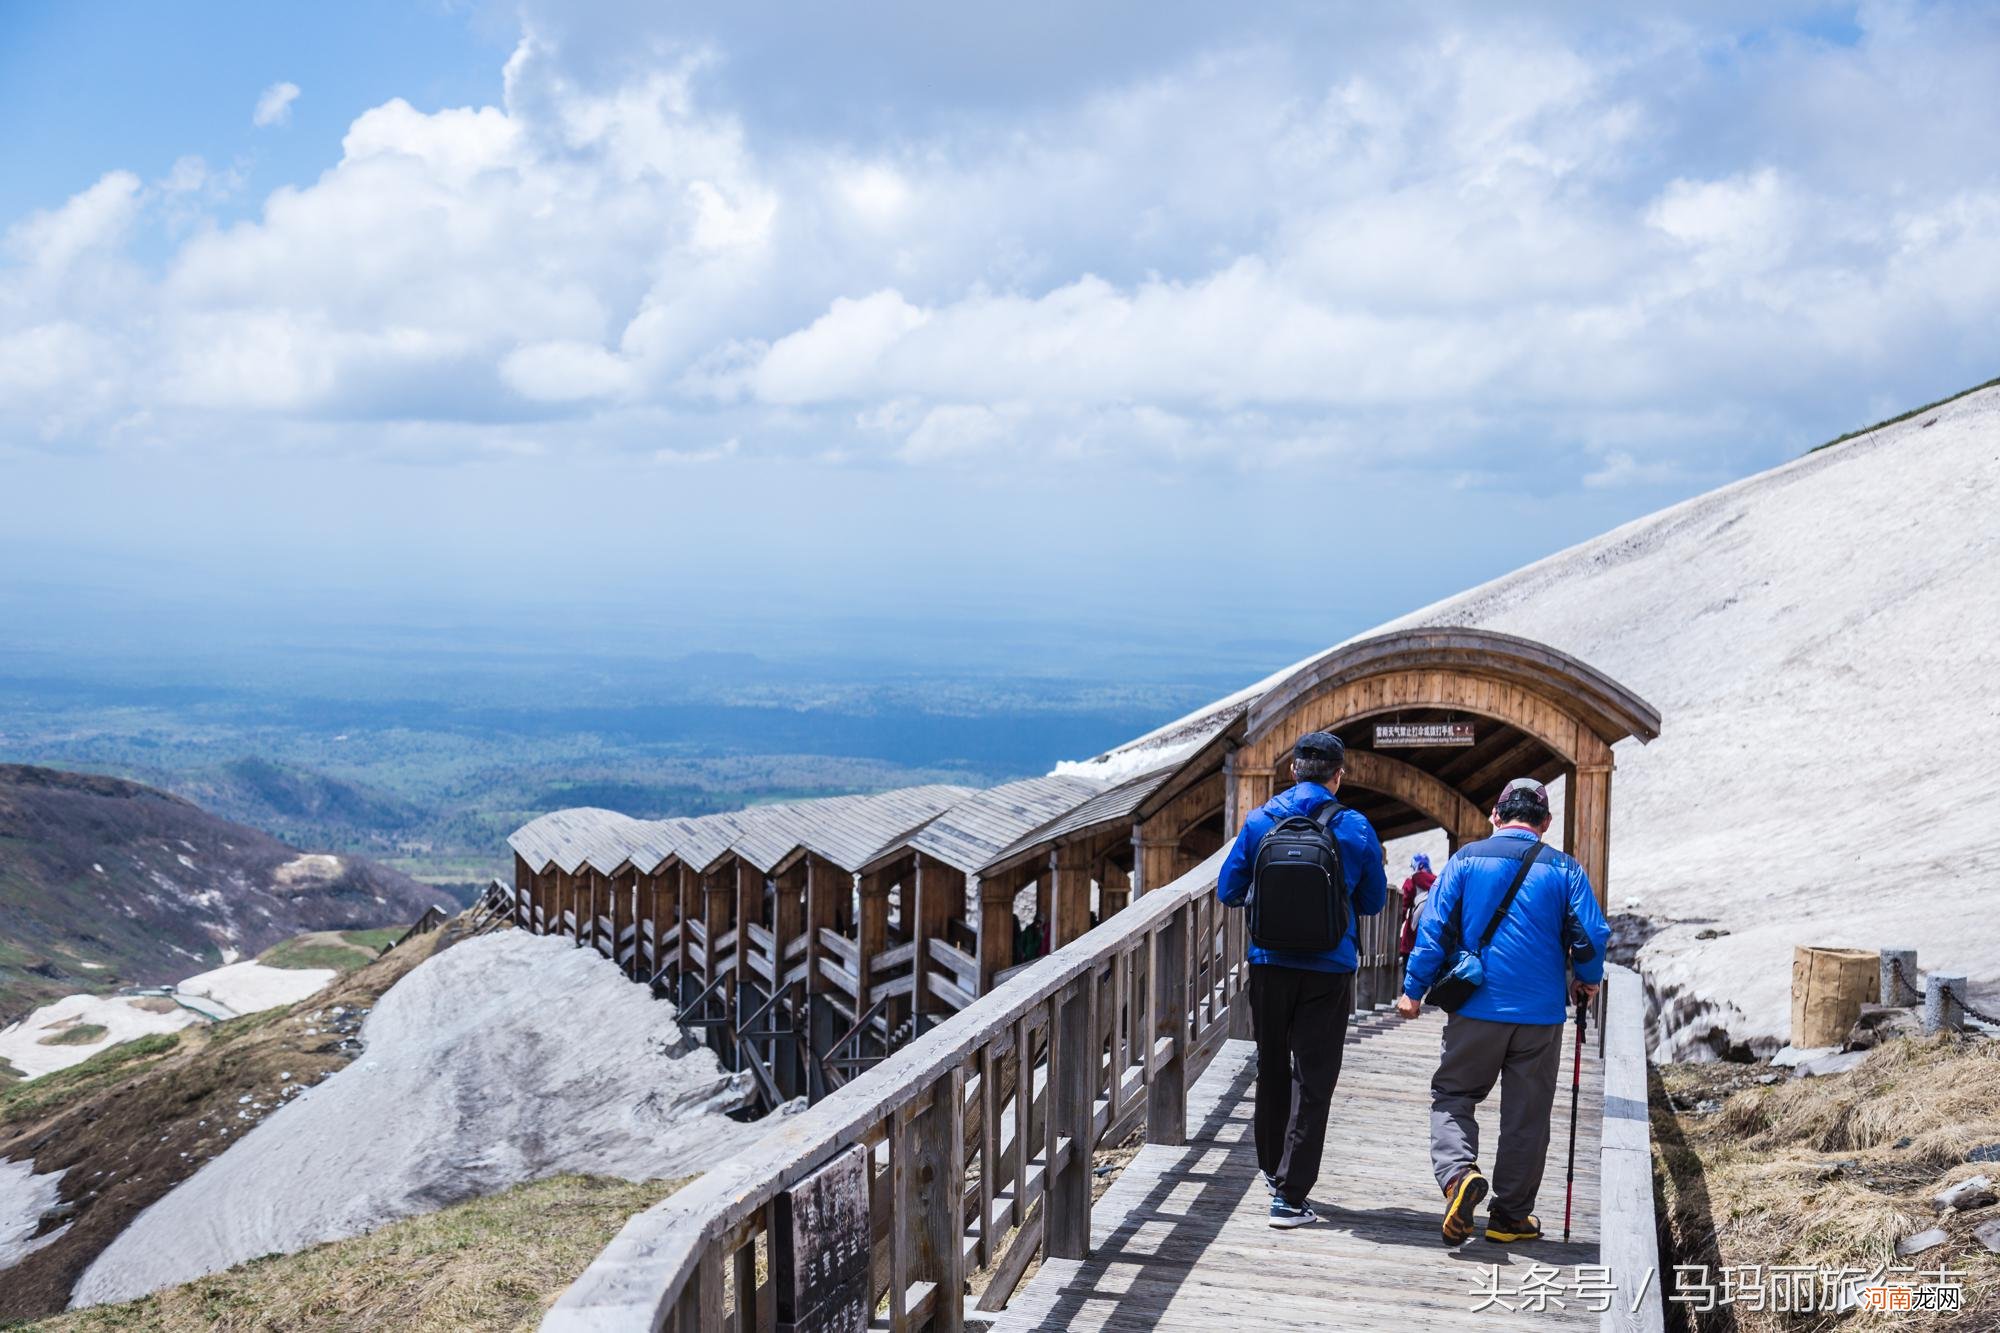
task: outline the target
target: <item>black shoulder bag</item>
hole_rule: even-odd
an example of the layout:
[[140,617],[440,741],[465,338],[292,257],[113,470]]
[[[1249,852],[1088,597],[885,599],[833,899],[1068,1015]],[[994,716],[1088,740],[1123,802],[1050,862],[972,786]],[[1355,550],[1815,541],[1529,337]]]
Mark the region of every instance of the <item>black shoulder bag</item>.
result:
[[[1537,840],[1523,844],[1517,870],[1506,892],[1486,926],[1476,950],[1458,949],[1449,968],[1430,988],[1424,1000],[1449,1013],[1456,1012],[1471,999],[1484,980],[1483,952],[1490,944],[1530,870],[1537,861],[1544,845]],[[1462,891],[1454,908],[1452,939],[1461,941],[1464,895]]]

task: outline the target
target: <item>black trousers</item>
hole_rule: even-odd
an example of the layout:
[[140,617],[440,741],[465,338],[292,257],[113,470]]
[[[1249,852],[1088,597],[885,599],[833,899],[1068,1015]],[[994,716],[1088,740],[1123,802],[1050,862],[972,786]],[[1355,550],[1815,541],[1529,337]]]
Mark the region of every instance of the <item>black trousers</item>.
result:
[[1339,1075],[1352,1000],[1353,974],[1321,972],[1264,964],[1250,966],[1249,995],[1258,1058],[1254,1118],[1255,1142],[1260,1169],[1276,1178],[1280,1196],[1293,1205],[1305,1203],[1319,1176],[1330,1100]]

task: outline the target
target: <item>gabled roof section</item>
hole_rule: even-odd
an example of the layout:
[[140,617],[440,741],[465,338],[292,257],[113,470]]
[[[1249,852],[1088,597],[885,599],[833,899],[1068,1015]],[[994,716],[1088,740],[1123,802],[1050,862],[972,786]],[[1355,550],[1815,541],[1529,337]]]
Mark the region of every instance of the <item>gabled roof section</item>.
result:
[[953,804],[905,836],[881,847],[861,868],[866,869],[904,851],[915,850],[969,874],[977,872],[993,855],[1027,832],[1070,811],[1105,790],[1104,784],[1077,777],[1050,776],[1022,780],[975,793]]
[[[552,866],[564,873],[574,874],[587,863],[608,870],[626,857],[621,848],[637,843],[644,824],[617,812],[588,806],[551,812],[528,822],[508,838],[509,844],[538,874]],[[616,854],[609,863],[597,859],[616,850]]]
[[851,874],[886,845],[903,838],[947,808],[973,795],[976,789],[948,784],[932,784],[861,796],[826,798],[795,803],[793,817],[745,833],[732,848],[768,875],[781,868],[797,855],[812,852]]
[[1024,833],[992,855],[979,869],[981,873],[991,872],[1017,862],[1038,849],[1046,849],[1076,834],[1111,823],[1130,824],[1135,809],[1179,771],[1179,765],[1167,765],[1143,774],[1100,792],[1054,818]]

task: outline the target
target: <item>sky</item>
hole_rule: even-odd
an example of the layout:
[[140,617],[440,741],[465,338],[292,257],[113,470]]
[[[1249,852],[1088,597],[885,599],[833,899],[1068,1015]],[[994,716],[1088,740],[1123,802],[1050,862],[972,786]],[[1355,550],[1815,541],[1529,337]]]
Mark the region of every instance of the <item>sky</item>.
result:
[[1917,4],[1449,5],[1103,3],[766,5],[569,0],[300,4],[15,1],[0,10],[0,549],[11,635],[82,622],[141,652],[136,626],[245,618],[333,636],[371,619],[461,619],[707,648],[846,618],[888,641],[938,623],[1039,624],[1140,636],[1197,660],[1220,642],[1320,645],[2000,371],[2000,7]]

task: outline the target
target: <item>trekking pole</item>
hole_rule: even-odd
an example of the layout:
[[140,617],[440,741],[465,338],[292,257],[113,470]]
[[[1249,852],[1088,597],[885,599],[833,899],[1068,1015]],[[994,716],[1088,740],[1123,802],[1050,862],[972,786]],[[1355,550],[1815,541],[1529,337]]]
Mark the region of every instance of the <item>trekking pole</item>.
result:
[[1585,1000],[1579,997],[1576,1008],[1577,1031],[1573,1071],[1571,1113],[1570,1118],[1565,1210],[1563,1237],[1565,1244],[1570,1240],[1575,1172],[1576,1133],[1585,1027],[1588,1013]]

